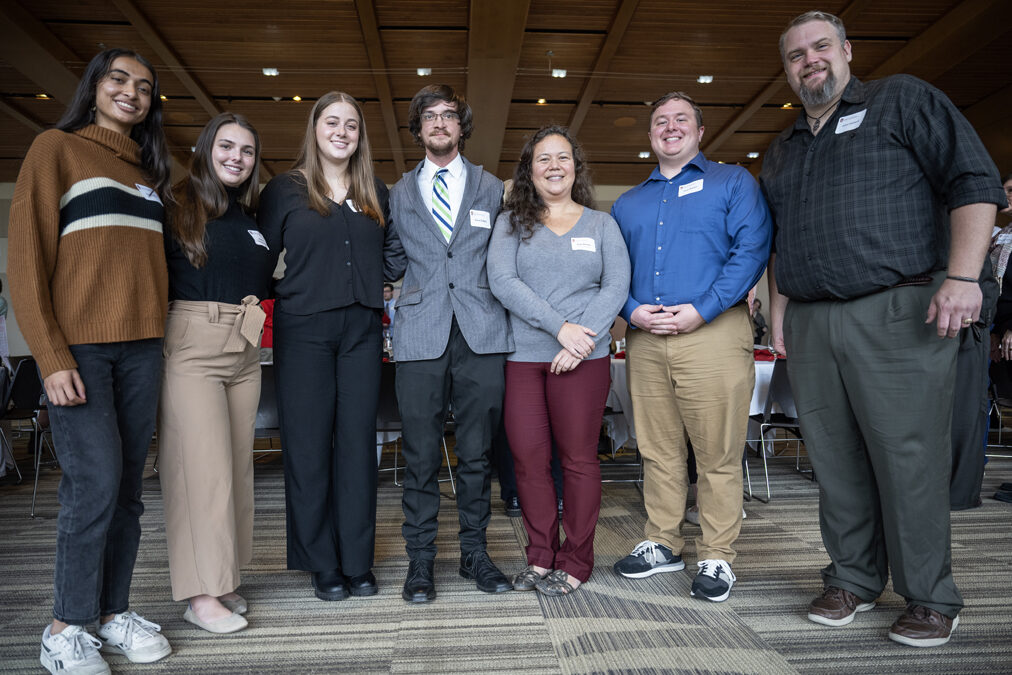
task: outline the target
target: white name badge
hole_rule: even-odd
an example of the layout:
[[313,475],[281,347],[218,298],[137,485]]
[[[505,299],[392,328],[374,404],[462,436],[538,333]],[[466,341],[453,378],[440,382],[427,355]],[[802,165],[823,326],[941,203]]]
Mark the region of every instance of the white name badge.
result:
[[491,221],[489,212],[477,210],[470,210],[470,225],[473,227],[478,227],[486,229],[491,229]]
[[256,244],[265,248],[269,250],[268,245],[263,235],[259,231],[255,230],[248,230],[248,232]]
[[678,197],[680,197],[700,191],[703,189],[703,179],[698,179],[698,180],[679,186],[678,193]]
[[356,205],[353,200],[349,199],[346,199],[345,203],[346,203],[350,210],[354,212],[359,212],[360,210]]
[[839,118],[835,133],[836,134],[840,134],[860,127],[867,112],[867,108],[858,112]]
[[581,251],[596,252],[596,247],[594,239],[589,237],[572,237],[571,242],[572,250],[577,251]]
[[146,200],[158,202],[159,204],[163,204],[160,198],[155,190],[149,187],[139,184],[134,185]]

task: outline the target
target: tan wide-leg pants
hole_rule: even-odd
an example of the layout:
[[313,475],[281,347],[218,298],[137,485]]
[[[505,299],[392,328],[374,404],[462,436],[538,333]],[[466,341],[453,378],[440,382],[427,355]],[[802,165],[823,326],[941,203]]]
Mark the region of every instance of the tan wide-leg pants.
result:
[[692,442],[698,471],[697,500],[700,507],[701,537],[696,540],[698,559],[735,560],[733,545],[740,531],[742,502],[742,459],[755,374],[754,369],[751,322],[744,304],[733,307],[689,334],[660,337],[638,329],[627,332],[628,352],[627,370],[638,444],[644,463],[644,500],[648,518],[645,528],[645,538],[666,545],[679,555],[685,546],[680,527],[684,517],[688,484],[686,435]]
[[237,322],[257,320],[247,316],[245,306],[220,303],[174,301],[170,304],[164,344],[164,373],[159,411],[159,474],[163,493],[172,595],[176,601],[202,594],[218,596],[234,591],[240,584],[240,568],[250,562],[252,556],[253,498],[253,438],[260,391],[259,347],[240,337]]

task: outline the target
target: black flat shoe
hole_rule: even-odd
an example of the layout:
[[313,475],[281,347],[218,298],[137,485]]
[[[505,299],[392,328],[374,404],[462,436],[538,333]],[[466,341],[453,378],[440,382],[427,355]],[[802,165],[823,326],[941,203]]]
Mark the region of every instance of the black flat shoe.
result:
[[325,572],[312,572],[312,584],[316,597],[322,600],[329,601],[337,601],[345,599],[350,595],[349,587],[343,575],[337,569]]
[[378,590],[376,579],[371,571],[364,574],[350,577],[346,580],[352,596],[361,597],[376,595]]
[[414,603],[422,603],[434,600],[436,596],[434,583],[433,560],[411,559],[402,594],[403,600]]
[[491,560],[485,550],[476,550],[461,557],[459,573],[463,578],[475,580],[477,589],[487,593],[499,593],[513,590],[513,583],[496,566]]
[[517,497],[512,497],[511,499],[504,502],[504,510],[506,515],[511,518],[520,517],[522,514],[521,508]]

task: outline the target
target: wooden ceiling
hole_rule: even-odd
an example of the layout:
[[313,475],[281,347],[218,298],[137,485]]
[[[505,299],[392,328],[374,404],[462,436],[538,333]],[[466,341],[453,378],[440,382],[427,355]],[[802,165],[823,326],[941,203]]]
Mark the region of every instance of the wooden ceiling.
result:
[[[156,67],[162,82],[167,133],[174,155],[184,164],[202,126],[219,110],[245,113],[262,134],[266,176],[288,170],[296,154],[313,99],[332,88],[347,91],[362,102],[379,176],[392,183],[423,156],[406,129],[409,99],[425,84],[445,82],[466,93],[475,112],[475,130],[464,154],[505,179],[511,175],[525,137],[546,122],[569,124],[583,144],[598,184],[631,185],[643,180],[656,160],[637,156],[647,150],[647,102],[670,90],[684,90],[702,105],[706,130],[702,147],[709,158],[758,169],[767,146],[798,114],[781,106],[798,102],[783,78],[776,39],[789,19],[813,7],[810,2],[733,0],[295,0],[220,2],[214,0],[0,0],[0,182],[13,181],[34,134],[58,120],[87,61],[104,47],[125,46],[144,54]],[[902,71],[923,77],[945,91],[977,127],[1002,171],[1012,171],[1012,3],[1007,0],[829,0],[820,7],[844,18],[853,48],[852,72],[866,80]],[[550,68],[566,69],[566,78],[552,78]],[[278,68],[278,77],[264,76],[264,67]],[[697,83],[699,75],[713,75],[712,84]],[[432,68],[431,76],[418,76],[417,68]]]

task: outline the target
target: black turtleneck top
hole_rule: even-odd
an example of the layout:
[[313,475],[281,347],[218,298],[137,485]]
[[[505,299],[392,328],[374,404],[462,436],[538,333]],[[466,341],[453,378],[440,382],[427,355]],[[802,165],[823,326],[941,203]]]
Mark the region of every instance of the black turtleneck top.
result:
[[262,300],[268,297],[276,255],[272,256],[252,217],[244,213],[237,201],[238,190],[228,189],[229,207],[222,217],[207,222],[205,239],[207,254],[207,262],[199,269],[192,266],[167,226],[165,242],[169,276],[169,300],[208,301],[237,304],[247,295],[253,295]]

